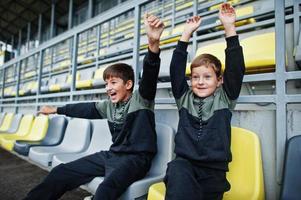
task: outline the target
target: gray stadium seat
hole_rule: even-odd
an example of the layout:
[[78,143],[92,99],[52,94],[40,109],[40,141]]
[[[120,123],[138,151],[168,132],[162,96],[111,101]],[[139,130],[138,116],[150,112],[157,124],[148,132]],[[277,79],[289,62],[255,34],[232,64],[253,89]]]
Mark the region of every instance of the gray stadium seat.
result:
[[301,173],[300,175],[301,161],[300,151],[301,141],[301,135],[297,135],[289,139],[287,143],[286,154],[284,162],[283,178],[283,182],[281,190],[281,195],[280,200],[294,200],[301,199]]
[[0,131],[0,134],[2,134],[15,133],[17,131],[22,118],[23,114],[17,113],[19,114],[15,114],[13,118],[9,128],[5,131]]
[[[156,124],[157,138],[157,143],[158,151],[152,162],[152,166],[146,177],[140,180],[133,183],[120,198],[122,200],[130,200],[146,195],[149,187],[152,184],[162,180],[164,178],[167,165],[168,162],[172,160],[173,151],[174,133],[173,129],[169,126],[162,124],[158,123]],[[90,183],[86,184],[89,190],[94,194],[99,184],[103,181],[103,177],[95,177]]]
[[65,163],[70,162],[85,156],[92,154],[101,150],[109,150],[110,146],[112,143],[112,139],[107,120],[105,119],[103,120],[92,120],[92,128],[93,128],[91,141],[89,146],[87,150],[83,152],[78,153],[60,154],[54,156],[52,162],[52,167],[54,167],[62,163]]
[[14,146],[14,151],[22,155],[27,156],[29,153],[30,148],[36,146],[53,146],[58,145],[62,142],[67,124],[67,119],[63,116],[55,116],[50,118],[48,129],[46,135],[46,137],[41,141],[31,141],[33,142],[27,141],[16,141],[16,142]]
[[85,119],[74,118],[69,121],[66,130],[62,143],[56,146],[44,147],[34,147],[30,148],[29,154],[29,158],[34,161],[42,165],[47,167],[51,165],[52,159],[54,155],[64,153],[70,153],[81,152],[85,150],[88,146],[90,141],[91,136],[91,124],[89,120]]
[[172,53],[174,53],[170,50],[164,50],[166,51],[162,51],[160,57],[165,58],[161,60],[161,65],[159,73],[159,78],[158,78],[159,80],[164,82],[166,81],[170,81],[170,71],[169,73],[170,64],[172,56]]

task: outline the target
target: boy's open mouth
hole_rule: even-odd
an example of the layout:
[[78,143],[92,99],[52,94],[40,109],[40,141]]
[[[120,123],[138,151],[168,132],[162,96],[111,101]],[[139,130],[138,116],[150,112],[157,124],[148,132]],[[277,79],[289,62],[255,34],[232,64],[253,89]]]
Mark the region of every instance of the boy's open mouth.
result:
[[116,97],[117,93],[116,92],[112,92],[108,94],[110,95],[109,96],[112,98]]

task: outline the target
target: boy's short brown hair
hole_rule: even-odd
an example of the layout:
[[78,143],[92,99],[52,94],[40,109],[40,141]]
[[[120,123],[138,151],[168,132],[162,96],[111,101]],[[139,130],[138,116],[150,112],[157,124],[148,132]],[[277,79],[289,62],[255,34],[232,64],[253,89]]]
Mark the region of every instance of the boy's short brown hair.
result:
[[111,65],[107,67],[104,71],[103,75],[103,79],[104,81],[112,77],[116,77],[121,78],[124,82],[125,83],[129,80],[131,80],[133,82],[133,86],[131,89],[131,91],[133,91],[134,83],[134,73],[133,69],[130,65],[123,63],[118,63]]
[[213,68],[217,77],[220,77],[222,74],[222,66],[220,60],[216,57],[210,54],[202,54],[198,56],[192,61],[192,62],[190,67],[192,72],[192,70],[193,68],[200,67],[200,66],[211,67]]

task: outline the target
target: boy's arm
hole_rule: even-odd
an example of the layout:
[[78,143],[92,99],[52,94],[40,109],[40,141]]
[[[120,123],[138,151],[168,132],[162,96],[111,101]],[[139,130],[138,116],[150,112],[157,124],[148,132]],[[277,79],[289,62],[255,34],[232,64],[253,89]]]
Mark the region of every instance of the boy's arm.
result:
[[68,104],[64,106],[61,107],[43,106],[39,112],[38,113],[49,115],[47,114],[61,114],[72,117],[84,118],[91,119],[101,119],[103,118],[99,113],[96,108],[96,103],[78,103],[76,104]]
[[227,47],[225,51],[226,55],[225,65],[225,69],[223,77],[223,87],[226,92],[228,97],[232,100],[233,100],[237,99],[240,93],[241,88],[244,74],[245,72],[245,67],[242,48],[239,44],[238,36],[233,36],[226,38],[227,46]]
[[148,100],[153,100],[155,97],[157,85],[157,81],[159,72],[160,64],[160,60],[159,56],[160,52],[159,45],[160,41],[160,37],[163,31],[164,27],[164,25],[162,21],[158,18],[152,15],[145,14],[144,17],[144,22],[148,39],[148,45],[149,43],[148,52],[145,57],[143,63],[143,72],[141,81],[139,87],[139,92],[142,97]]
[[173,94],[176,99],[178,99],[187,91],[188,87],[185,76],[185,72],[187,59],[187,49],[189,40],[194,31],[199,27],[201,22],[201,18],[199,16],[195,16],[190,18],[186,21],[186,22],[184,30],[176,48],[173,53],[173,54],[170,66],[170,73],[172,89]]
[[189,86],[188,85],[186,81],[185,74],[186,65],[187,59],[187,52],[188,42],[186,42],[179,40],[176,48],[173,53],[171,62],[170,67],[170,73],[171,83],[173,95],[176,99],[179,99],[187,90]]
[[241,89],[243,77],[244,76],[245,68],[242,47],[240,46],[237,34],[236,35],[235,24],[236,16],[234,8],[228,3],[223,3],[220,9],[219,17],[224,27],[225,31],[227,46],[225,52],[226,56],[225,65],[225,69],[223,77],[223,83],[224,81],[223,87],[226,92],[228,97],[232,100],[234,100],[238,98]]

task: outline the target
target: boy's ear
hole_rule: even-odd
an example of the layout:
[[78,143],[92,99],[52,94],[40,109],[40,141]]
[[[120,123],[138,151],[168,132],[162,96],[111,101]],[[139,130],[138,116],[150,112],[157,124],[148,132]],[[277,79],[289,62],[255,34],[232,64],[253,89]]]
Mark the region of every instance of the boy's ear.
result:
[[217,87],[220,87],[223,83],[223,76],[220,76],[218,79]]
[[133,81],[132,80],[128,80],[125,84],[127,90],[130,90],[133,86]]

